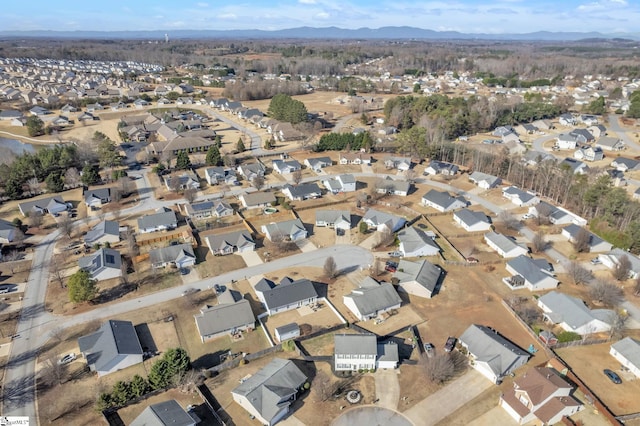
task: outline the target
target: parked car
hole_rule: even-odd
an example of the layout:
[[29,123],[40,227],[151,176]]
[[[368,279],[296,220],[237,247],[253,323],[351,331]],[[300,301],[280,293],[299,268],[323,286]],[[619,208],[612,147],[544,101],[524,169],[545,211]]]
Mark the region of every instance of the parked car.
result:
[[402,257],[402,253],[398,251],[392,251],[394,252],[390,252],[389,251],[388,256],[393,257]]
[[424,345],[424,349],[427,356],[427,357],[432,358],[435,354],[435,348],[433,344],[431,343],[425,343]]
[[522,218],[523,220],[530,219],[534,217],[532,214],[528,213],[527,213],[522,216]]
[[473,257],[467,257],[466,260],[468,263],[477,263],[480,261],[477,258]]
[[74,353],[69,353],[61,358],[58,362],[59,365],[65,365],[70,363],[76,359],[76,354]]
[[392,272],[392,273],[397,271],[398,263],[393,261],[387,261],[385,265],[385,271]]
[[592,259],[591,259],[590,263],[594,265],[597,265],[602,263],[600,259],[597,257]]
[[181,275],[185,275],[189,274],[190,270],[189,268],[180,268],[179,272],[180,272]]
[[603,372],[614,384],[621,384],[622,382],[621,378],[616,373],[609,369],[604,369]]
[[199,289],[193,288],[187,288],[182,292],[182,296],[186,296],[192,294],[193,294],[199,291]]
[[0,294],[5,294],[10,292],[11,290],[12,289],[8,286],[2,286],[4,287],[0,287]]
[[447,340],[444,347],[445,352],[451,352],[455,347],[457,340],[457,338],[449,336]]

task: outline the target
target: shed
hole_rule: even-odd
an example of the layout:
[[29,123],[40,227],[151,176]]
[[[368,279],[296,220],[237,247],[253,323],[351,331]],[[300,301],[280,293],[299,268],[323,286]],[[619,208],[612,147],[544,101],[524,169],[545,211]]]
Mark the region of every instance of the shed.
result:
[[280,342],[287,340],[296,338],[300,336],[300,327],[295,323],[291,323],[275,328],[275,333],[276,339]]

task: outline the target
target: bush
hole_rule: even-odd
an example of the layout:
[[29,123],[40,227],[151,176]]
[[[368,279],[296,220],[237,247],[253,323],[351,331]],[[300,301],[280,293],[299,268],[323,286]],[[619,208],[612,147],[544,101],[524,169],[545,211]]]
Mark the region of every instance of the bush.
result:
[[295,342],[292,340],[288,340],[282,343],[282,347],[284,351],[291,352],[295,350],[296,346],[295,347]]
[[309,382],[305,382],[303,386],[303,387],[305,390],[309,390],[310,388],[310,384]]
[[559,343],[563,343],[580,340],[581,336],[577,333],[573,332],[563,331],[557,336],[558,340]]
[[247,362],[245,358],[242,358],[239,363],[240,366],[243,366],[247,364]]

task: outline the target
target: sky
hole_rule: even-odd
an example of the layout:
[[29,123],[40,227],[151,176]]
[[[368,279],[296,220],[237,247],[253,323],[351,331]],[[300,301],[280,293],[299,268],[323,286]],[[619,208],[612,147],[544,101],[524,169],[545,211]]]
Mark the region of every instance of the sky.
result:
[[215,30],[248,29],[276,30],[303,26],[320,27],[334,26],[342,28],[379,28],[385,26],[410,26],[441,31],[457,31],[467,33],[525,33],[539,31],[556,31],[618,33],[639,31],[640,15],[640,0],[453,0],[447,1],[395,0],[207,0],[200,1],[182,0],[96,0],[90,1],[62,0],[3,1],[3,18],[0,30],[89,30],[110,31],[133,30],[159,30],[168,32],[183,29],[204,29]]

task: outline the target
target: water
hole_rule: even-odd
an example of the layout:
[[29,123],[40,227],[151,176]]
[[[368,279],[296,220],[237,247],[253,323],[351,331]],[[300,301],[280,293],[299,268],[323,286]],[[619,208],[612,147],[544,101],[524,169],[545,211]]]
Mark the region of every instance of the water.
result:
[[32,153],[36,151],[34,145],[27,143],[23,143],[17,140],[13,139],[9,139],[0,137],[0,153],[8,151],[15,155],[19,155],[27,152]]

